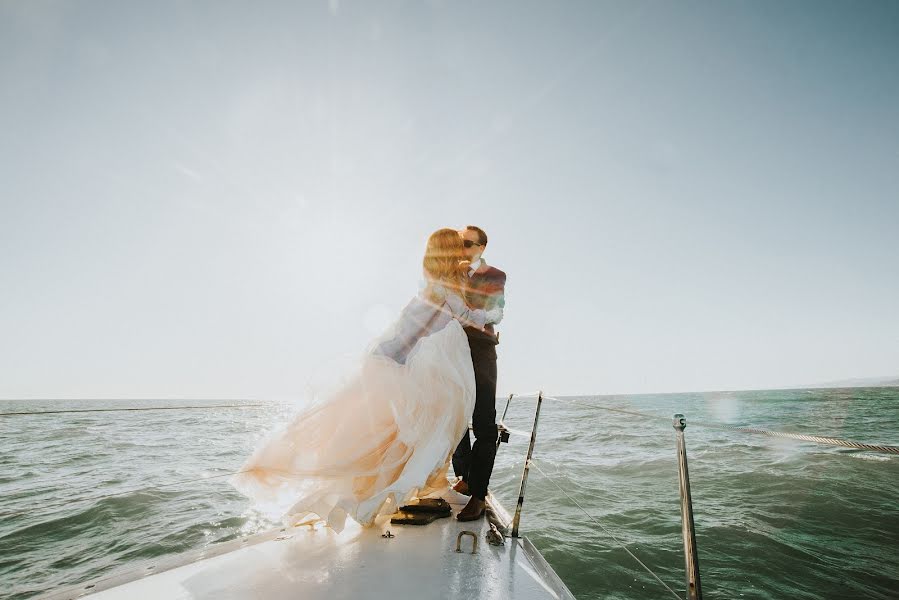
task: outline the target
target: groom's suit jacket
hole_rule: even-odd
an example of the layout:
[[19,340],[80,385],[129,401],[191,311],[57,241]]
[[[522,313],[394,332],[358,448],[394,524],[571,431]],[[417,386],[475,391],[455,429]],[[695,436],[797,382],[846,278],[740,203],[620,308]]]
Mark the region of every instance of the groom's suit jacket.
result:
[[[471,308],[476,309],[490,310],[498,306],[505,307],[504,290],[506,276],[504,272],[494,267],[486,265],[486,269],[482,268],[470,276],[464,294],[466,302]],[[488,324],[483,331],[470,327],[464,328],[470,340],[486,342],[497,344],[498,340],[492,324]]]

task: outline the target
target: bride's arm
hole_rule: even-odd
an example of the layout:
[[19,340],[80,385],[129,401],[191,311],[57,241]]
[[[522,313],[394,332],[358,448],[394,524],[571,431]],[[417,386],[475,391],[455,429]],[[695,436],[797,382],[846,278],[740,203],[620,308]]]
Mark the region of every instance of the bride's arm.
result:
[[487,314],[485,310],[477,309],[472,309],[466,305],[462,297],[457,294],[447,291],[445,294],[445,306],[448,307],[454,318],[458,319],[463,325],[474,327],[483,330],[487,321]]

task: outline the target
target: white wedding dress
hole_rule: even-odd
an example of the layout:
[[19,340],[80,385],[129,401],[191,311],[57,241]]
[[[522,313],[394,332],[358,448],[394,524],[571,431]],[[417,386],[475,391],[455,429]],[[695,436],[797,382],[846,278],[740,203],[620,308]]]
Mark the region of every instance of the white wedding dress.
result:
[[458,295],[446,294],[446,302],[440,307],[417,296],[406,306],[397,322],[366,353],[357,372],[350,375],[336,389],[305,408],[261,444],[230,482],[268,514],[294,524],[314,513],[336,531],[343,529],[347,515],[364,526],[372,523],[378,515],[391,513],[414,496],[422,496],[447,487],[446,474],[452,452],[465,433],[475,400],[475,384],[469,345],[462,324],[484,327],[485,311],[468,309]]

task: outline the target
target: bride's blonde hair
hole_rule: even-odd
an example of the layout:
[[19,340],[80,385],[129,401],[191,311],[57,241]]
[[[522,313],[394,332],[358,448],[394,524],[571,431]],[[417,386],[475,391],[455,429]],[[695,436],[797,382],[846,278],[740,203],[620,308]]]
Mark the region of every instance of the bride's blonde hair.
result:
[[465,256],[463,241],[458,232],[453,229],[445,228],[436,231],[428,238],[423,263],[424,270],[431,282],[445,286],[450,291],[460,292],[464,282],[463,278],[468,269],[468,261],[464,260]]

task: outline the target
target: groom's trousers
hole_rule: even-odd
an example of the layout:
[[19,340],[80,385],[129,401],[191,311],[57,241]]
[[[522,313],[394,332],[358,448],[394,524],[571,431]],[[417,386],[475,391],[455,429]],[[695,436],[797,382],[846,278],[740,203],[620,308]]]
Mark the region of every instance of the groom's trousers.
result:
[[492,340],[470,335],[469,342],[474,370],[476,391],[475,405],[472,416],[472,428],[475,439],[474,444],[470,444],[470,438],[468,429],[453,455],[452,460],[455,474],[465,480],[473,497],[485,499],[494,464],[498,431],[496,420],[496,397],[497,365],[496,342]]

